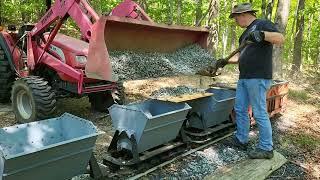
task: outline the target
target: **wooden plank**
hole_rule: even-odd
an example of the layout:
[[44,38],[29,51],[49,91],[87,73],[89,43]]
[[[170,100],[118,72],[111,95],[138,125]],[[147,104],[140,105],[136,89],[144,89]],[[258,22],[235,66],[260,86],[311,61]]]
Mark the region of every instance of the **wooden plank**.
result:
[[212,96],[214,94],[212,93],[208,93],[202,92],[202,93],[186,94],[185,94],[178,96],[166,96],[155,98],[155,99],[163,101],[175,102],[176,103],[183,102],[187,101],[201,98],[206,97]]
[[219,169],[218,172],[214,172],[214,173],[205,177],[204,179],[209,180],[215,180],[213,179],[222,180],[234,180],[232,179],[241,180],[263,180],[267,177],[274,171],[281,167],[282,165],[286,163],[287,159],[282,155],[274,150],[274,156],[273,158],[269,160],[265,159],[247,159],[245,160],[224,168]]

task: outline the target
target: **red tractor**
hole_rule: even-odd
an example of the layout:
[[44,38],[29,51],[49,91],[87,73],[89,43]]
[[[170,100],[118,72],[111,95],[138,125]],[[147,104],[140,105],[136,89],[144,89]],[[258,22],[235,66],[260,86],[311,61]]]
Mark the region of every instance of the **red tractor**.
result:
[[[106,111],[108,106],[116,102],[121,103],[123,97],[121,84],[117,82],[117,76],[112,71],[108,50],[127,50],[157,52],[170,52],[190,44],[197,43],[207,49],[208,31],[205,29],[163,25],[154,23],[149,17],[137,4],[130,0],[125,0],[115,8],[108,15],[100,16],[90,7],[86,0],[56,0],[51,7],[51,0],[47,0],[48,10],[38,23],[34,25],[24,25],[17,31],[0,31],[0,101],[5,102],[10,100],[10,91],[13,110],[17,120],[21,123],[44,119],[52,116],[56,108],[56,98],[63,97],[81,97],[87,95],[93,108],[99,111]],[[72,18],[78,26],[81,32],[81,38],[79,39],[57,33],[67,18]]]

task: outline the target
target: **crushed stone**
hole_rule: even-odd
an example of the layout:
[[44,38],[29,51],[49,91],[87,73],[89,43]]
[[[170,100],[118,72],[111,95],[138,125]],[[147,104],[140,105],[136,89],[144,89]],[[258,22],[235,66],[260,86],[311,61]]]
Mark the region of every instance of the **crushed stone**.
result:
[[151,92],[151,97],[156,98],[167,96],[178,96],[186,94],[191,94],[195,93],[204,92],[204,90],[188,86],[180,85],[182,86],[172,87],[168,87],[160,88],[159,90]]
[[135,80],[139,79],[152,78],[173,76],[181,74],[194,74],[200,70],[215,62],[215,60],[206,50],[202,48],[198,45],[191,45],[184,48],[179,49],[172,53],[147,53],[128,51],[110,51],[109,53],[112,67],[114,73],[118,75],[119,80]]

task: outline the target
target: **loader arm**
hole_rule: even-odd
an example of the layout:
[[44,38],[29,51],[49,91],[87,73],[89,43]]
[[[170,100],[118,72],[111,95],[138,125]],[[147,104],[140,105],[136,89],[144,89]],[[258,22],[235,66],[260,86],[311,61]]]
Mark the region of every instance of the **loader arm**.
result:
[[[35,26],[29,35],[30,39],[36,36],[40,35],[49,27],[54,23],[56,23],[55,27],[48,39],[47,44],[43,51],[47,51],[48,47],[58,32],[61,26],[66,19],[70,16],[76,23],[80,29],[82,36],[83,40],[89,42],[92,35],[92,29],[93,23],[99,19],[99,16],[89,4],[86,0],[64,0],[56,1],[52,7],[51,5],[51,1],[47,0],[46,3],[48,9],[49,9],[46,13],[41,19]],[[153,22],[151,19],[137,4],[130,0],[126,0],[113,9],[111,14],[116,16],[123,17],[127,17],[135,19],[140,19]]]
[[[91,31],[92,23],[89,17],[89,15],[94,19],[92,20],[97,21],[99,18],[98,14],[95,12],[85,0],[67,0],[65,1],[55,1],[54,5],[52,6],[51,7],[35,26],[30,35],[33,37],[42,34],[49,26],[58,21],[62,21],[66,20],[69,16],[74,20],[80,29],[81,32],[84,37],[88,40],[90,39],[90,35]],[[53,33],[52,36],[56,36]],[[84,12],[86,11],[87,13]]]
[[[91,28],[93,24],[89,16],[91,16],[92,20],[96,21],[100,18],[96,13],[85,0],[57,0],[35,26],[32,31],[28,33],[28,48],[27,52],[28,60],[28,65],[31,70],[33,70],[36,64],[40,64],[44,55],[47,51],[49,47],[62,25],[65,20],[70,17],[74,20],[80,29],[83,39],[88,42],[91,36]],[[40,52],[38,51],[39,45],[36,41],[44,32],[48,28],[55,23],[54,28],[50,34],[45,45]]]

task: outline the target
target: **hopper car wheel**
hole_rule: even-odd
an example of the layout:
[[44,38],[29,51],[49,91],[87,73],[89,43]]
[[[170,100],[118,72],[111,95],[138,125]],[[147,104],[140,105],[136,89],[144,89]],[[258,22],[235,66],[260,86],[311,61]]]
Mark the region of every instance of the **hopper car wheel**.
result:
[[21,78],[15,81],[12,89],[11,98],[13,111],[15,115],[16,119],[20,123],[25,123],[43,119],[51,117],[54,115],[56,108],[56,103],[55,94],[52,89],[49,85],[47,81],[42,78],[34,76],[29,77]]
[[117,82],[117,89],[112,92],[112,96],[114,100],[115,103],[121,105],[125,104],[125,95],[123,83],[119,82],[118,84]]
[[99,112],[106,112],[108,107],[109,107],[114,104],[114,102],[111,91],[107,91],[103,92],[100,92],[92,93],[88,95],[89,99],[89,101],[91,104],[92,109],[93,109]]
[[15,74],[12,70],[9,63],[7,58],[1,46],[0,47],[0,101],[1,103],[5,103],[9,101],[10,99],[10,93],[12,85],[15,79]]
[[232,109],[232,111],[229,116],[230,119],[233,124],[236,124],[236,115],[234,109]]
[[106,161],[104,159],[103,164],[107,166],[111,172],[115,172],[119,170],[120,170],[121,166],[120,168],[120,165],[113,164],[112,162]]

